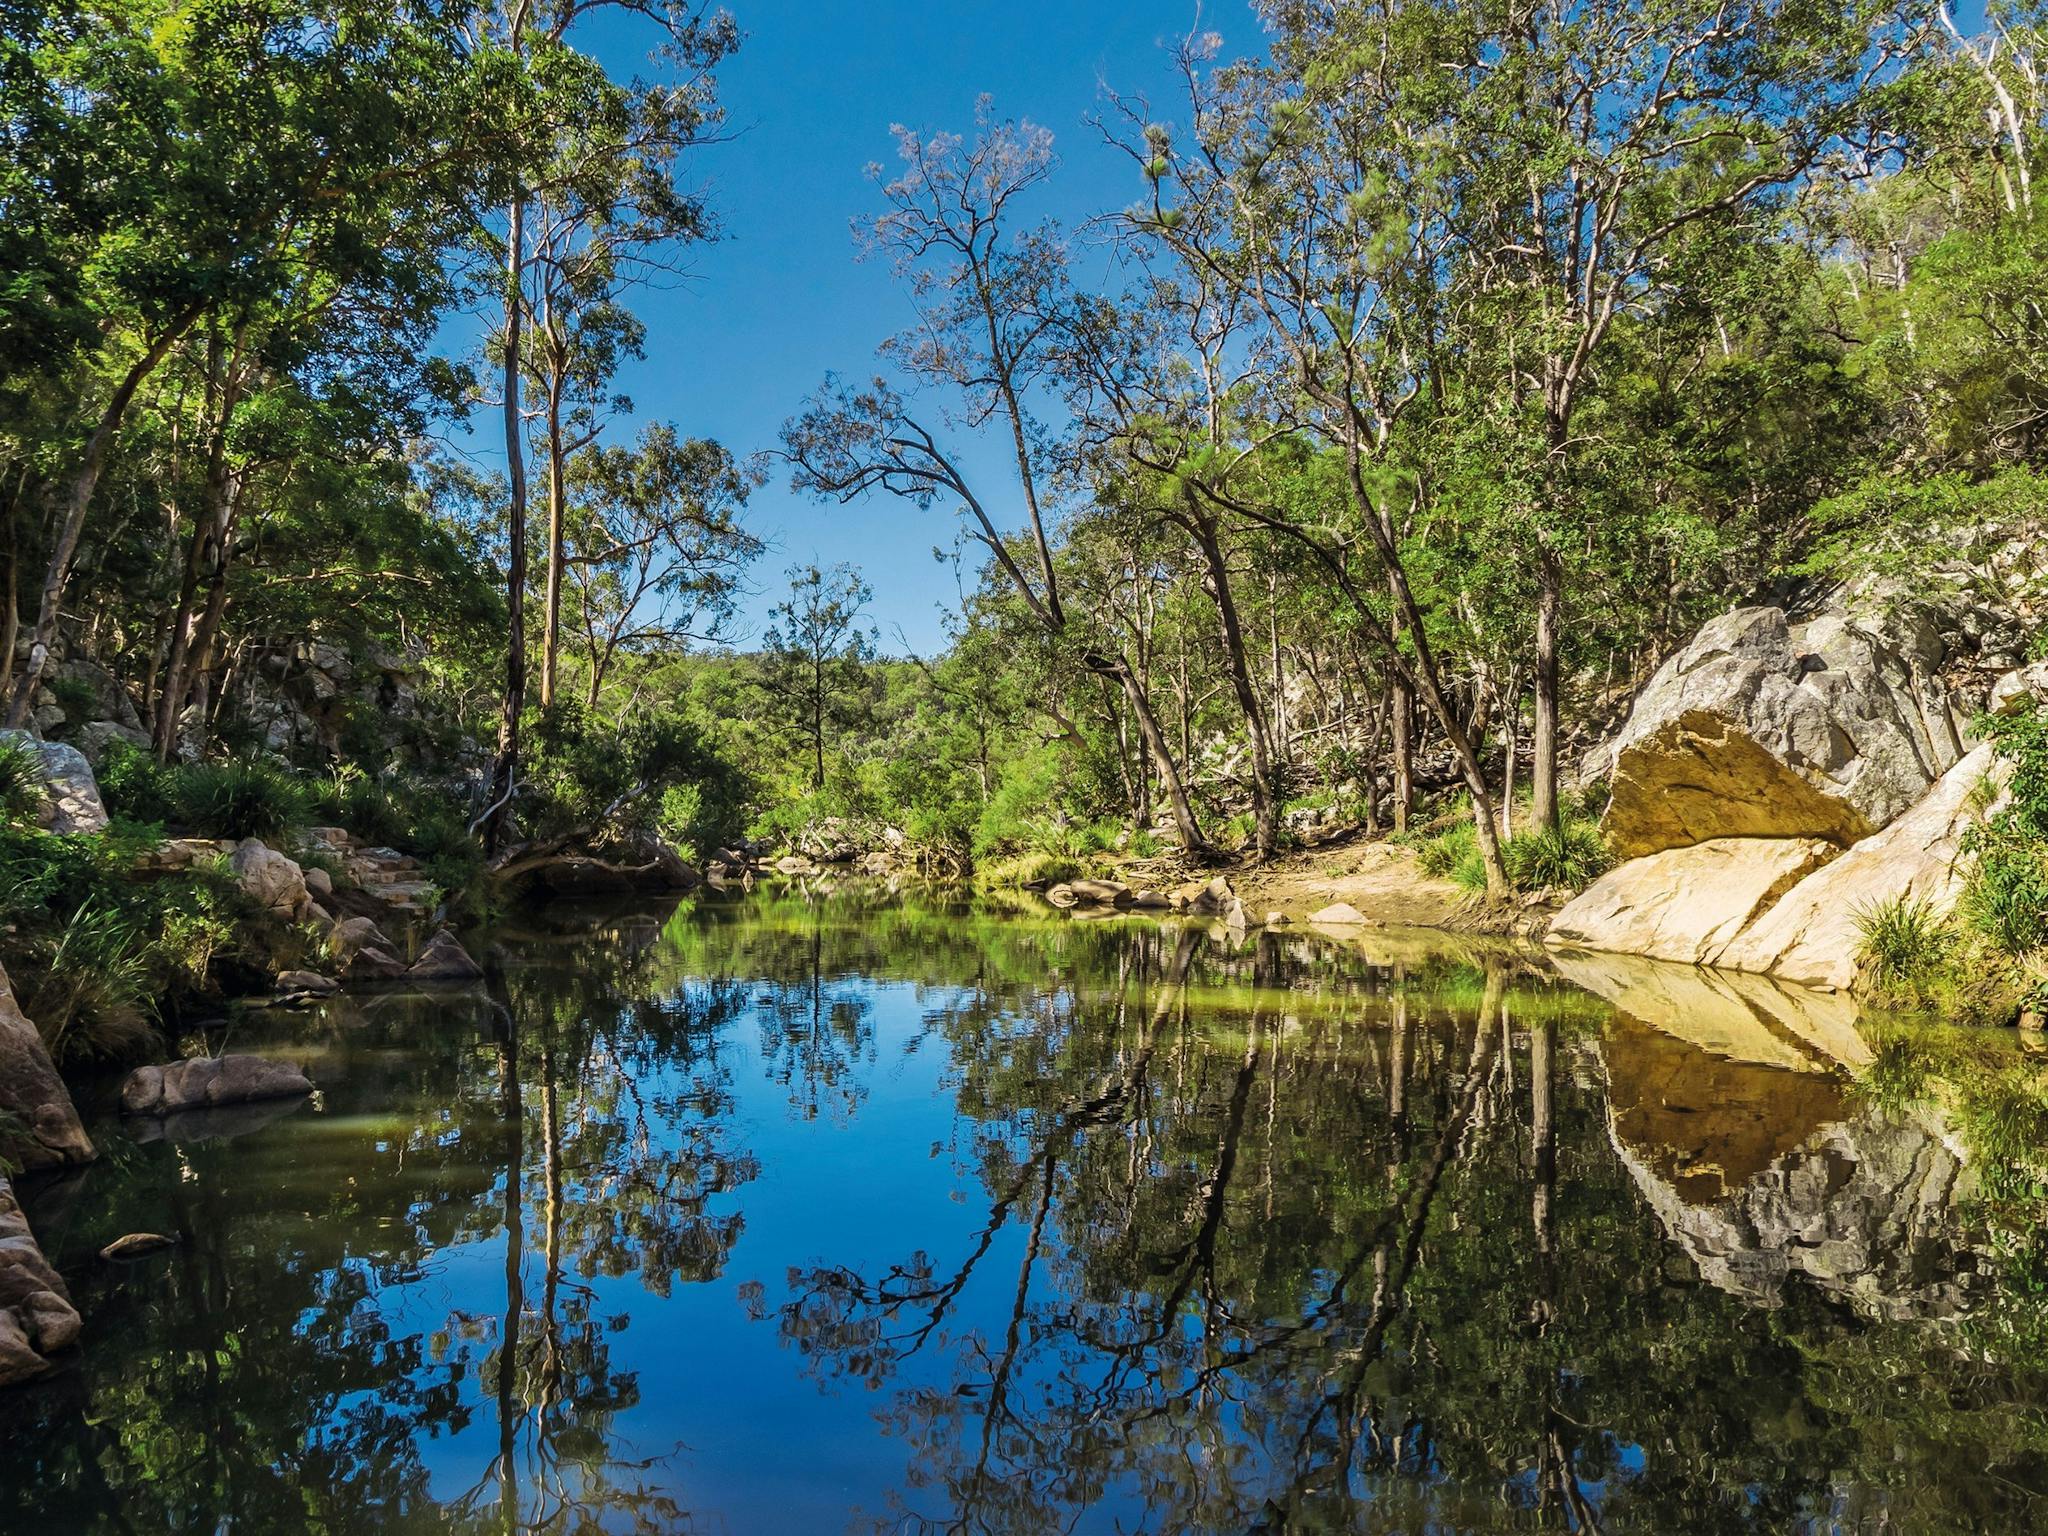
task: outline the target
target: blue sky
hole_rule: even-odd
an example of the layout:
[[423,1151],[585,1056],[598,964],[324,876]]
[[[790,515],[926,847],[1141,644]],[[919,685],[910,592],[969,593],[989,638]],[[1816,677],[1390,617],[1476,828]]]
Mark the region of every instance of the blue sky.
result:
[[[943,3],[915,0],[728,0],[747,40],[721,75],[734,141],[703,150],[691,169],[708,187],[726,238],[697,252],[687,285],[639,294],[634,305],[649,327],[647,358],[622,377],[640,418],[674,420],[686,433],[715,437],[741,456],[774,445],[779,426],[830,369],[856,377],[873,370],[875,347],[911,318],[885,263],[857,263],[849,222],[880,203],[865,166],[894,159],[890,124],[971,131],[976,95],[988,91],[1002,114],[1033,119],[1052,130],[1063,163],[1041,211],[1071,223],[1134,200],[1143,190],[1127,160],[1103,146],[1086,119],[1102,104],[1101,87],[1151,90],[1162,116],[1171,116],[1173,81],[1167,48],[1200,21],[1239,51],[1256,47],[1259,30],[1244,0],[1124,0],[1114,3]],[[941,644],[938,605],[954,599],[953,579],[930,556],[955,533],[951,515],[879,497],[857,506],[825,505],[791,494],[782,475],[757,492],[748,521],[773,547],[754,569],[744,625],[755,634],[791,563],[853,561],[868,575],[885,650],[930,652]],[[1000,477],[1003,458],[993,445],[962,456]],[[631,55],[610,59],[615,68],[633,68]]]

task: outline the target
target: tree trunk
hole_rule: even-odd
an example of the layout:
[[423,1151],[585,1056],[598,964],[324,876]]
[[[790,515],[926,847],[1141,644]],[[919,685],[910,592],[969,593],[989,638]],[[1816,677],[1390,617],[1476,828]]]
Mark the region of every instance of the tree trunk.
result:
[[520,403],[525,214],[523,193],[511,203],[508,232],[503,420],[508,474],[508,623],[501,719],[481,830],[487,851],[496,852],[507,833],[519,769],[520,727],[526,681],[525,619],[524,606],[527,579],[526,480]]
[[6,710],[4,726],[18,729],[26,721],[41,683],[55,638],[71,567],[89,504],[122,420],[134,394],[197,315],[194,309],[166,328],[153,344],[130,366],[102,412],[65,499],[57,537],[47,565],[35,622],[31,630],[29,654]]
[[1539,596],[1535,645],[1534,710],[1531,823],[1537,830],[1556,826],[1558,818],[1557,783],[1558,740],[1559,637],[1562,603],[1562,570],[1555,556],[1546,549],[1539,557]]
[[1202,834],[1183,779],[1162,732],[1148,698],[1131,669],[1122,661],[1097,654],[1083,656],[1083,665],[1096,674],[1113,679],[1122,687],[1164,790],[1185,852],[1191,857],[1205,857],[1212,851]]
[[1219,616],[1225,658],[1232,685],[1246,722],[1253,764],[1253,798],[1256,849],[1261,859],[1270,858],[1278,848],[1278,819],[1274,796],[1274,771],[1271,745],[1262,709],[1252,679],[1248,655],[1226,563],[1212,520],[1191,517],[1188,525],[1204,558],[1212,597]]
[[562,587],[565,565],[565,471],[561,412],[565,362],[550,334],[549,366],[546,427],[548,446],[548,530],[540,700],[543,710],[551,706],[556,696]]
[[1392,830],[1397,834],[1406,832],[1413,803],[1413,730],[1414,702],[1412,692],[1403,681],[1396,679],[1390,682],[1388,708],[1390,727],[1392,770]]

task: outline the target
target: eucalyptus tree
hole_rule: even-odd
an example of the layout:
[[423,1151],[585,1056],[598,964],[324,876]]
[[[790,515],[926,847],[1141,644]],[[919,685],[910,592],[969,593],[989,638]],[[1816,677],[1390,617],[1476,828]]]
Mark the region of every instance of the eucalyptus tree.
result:
[[[560,380],[566,395],[574,354],[565,332],[545,335],[538,365],[527,349],[527,320],[553,298],[570,307],[604,310],[616,295],[624,252],[695,228],[689,198],[655,190],[673,174],[674,158],[717,121],[714,69],[739,45],[738,27],[723,8],[642,0],[494,0],[471,20],[471,49],[504,58],[537,87],[517,120],[503,228],[485,239],[502,273],[502,324],[492,344],[501,383],[499,402],[507,467],[507,630],[501,711],[492,767],[478,824],[491,844],[501,840],[519,787],[520,731],[527,686],[528,487],[523,382],[532,370]],[[624,85],[612,79],[594,52],[582,47],[586,32],[602,27],[608,46],[639,31],[670,78]],[[551,511],[559,513],[562,456],[551,436]],[[555,559],[557,522],[551,514],[549,576],[558,615],[561,569]],[[536,230],[549,238],[536,252]]]
[[[1194,38],[1179,50],[1192,121],[1182,142],[1135,102],[1123,102],[1124,146],[1151,183],[1152,195],[1124,218],[1131,239],[1151,243],[1195,281],[1231,295],[1247,319],[1243,348],[1260,363],[1258,414],[1266,429],[1225,449],[1231,461],[1268,448],[1330,453],[1340,471],[1342,522],[1302,516],[1233,482],[1237,469],[1184,479],[1188,491],[1240,518],[1293,539],[1342,586],[1387,669],[1434,717],[1472,798],[1477,841],[1491,894],[1507,886],[1487,778],[1432,640],[1433,623],[1404,551],[1408,524],[1431,493],[1414,447],[1449,351],[1445,262],[1451,236],[1443,203],[1427,194],[1429,148],[1410,139],[1390,116],[1388,64],[1379,72],[1312,68],[1315,52],[1284,32],[1271,59],[1213,67],[1216,38]],[[1366,589],[1382,582],[1392,610],[1383,617]],[[1275,20],[1307,22],[1293,10]]]
[[731,619],[742,570],[764,547],[738,520],[753,482],[722,446],[704,439],[683,439],[671,425],[646,427],[634,447],[589,447],[572,460],[564,480],[565,515],[560,560],[573,603],[572,625],[584,654],[586,707],[595,710],[614,662],[621,654],[679,650],[691,643],[719,640]]
[[1441,209],[1439,260],[1452,274],[1454,317],[1515,427],[1504,472],[1529,488],[1520,514],[1537,589],[1534,653],[1534,818],[1556,821],[1561,644],[1595,506],[1580,466],[1592,445],[1579,424],[1625,315],[1650,311],[1668,299],[1676,276],[1711,287],[1714,272],[1675,256],[1710,233],[1774,226],[1790,193],[1833,156],[1868,155],[1870,105],[1923,44],[1928,20],[1889,0],[1814,6],[1802,0],[1682,0],[1647,7],[1628,0],[1566,0],[1502,7],[1485,0],[1440,0],[1401,8],[1280,5],[1278,51],[1305,80],[1350,80],[1372,104],[1369,139],[1428,147],[1407,165],[1398,190]]
[[[918,324],[886,345],[883,354],[919,384],[946,390],[953,411],[929,423],[885,380],[850,388],[831,378],[782,429],[783,449],[798,488],[843,501],[879,489],[925,508],[944,498],[963,510],[967,534],[981,544],[1044,631],[1057,640],[1070,632],[1069,614],[1054,556],[1049,490],[1063,441],[1032,413],[1033,395],[1055,379],[1055,339],[1072,296],[1064,242],[1051,223],[1022,226],[1022,202],[1056,170],[1050,134],[1036,125],[998,120],[986,97],[978,104],[976,138],[896,130],[901,173],[881,186],[887,210],[860,226],[866,251],[887,257],[920,309]],[[1149,692],[1124,658],[1084,644],[1078,664],[1121,691],[1164,791],[1183,845],[1195,855],[1207,849],[1181,770],[1160,727]],[[996,429],[1013,452],[1024,550],[1015,548],[995,510],[935,428]]]

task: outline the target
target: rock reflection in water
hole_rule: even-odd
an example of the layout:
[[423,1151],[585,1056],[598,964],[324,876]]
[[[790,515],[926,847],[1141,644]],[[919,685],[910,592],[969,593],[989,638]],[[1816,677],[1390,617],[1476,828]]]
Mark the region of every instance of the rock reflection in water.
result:
[[[239,1137],[142,1146],[114,1131],[106,1161],[48,1192],[39,1230],[87,1312],[88,1346],[57,1381],[0,1401],[0,1518],[44,1530],[961,1531],[2026,1530],[2040,1523],[2039,1318],[2002,1312],[1996,1339],[1960,1332],[1989,1300],[2026,1294],[1954,1244],[1949,1206],[1969,1193],[1848,1091],[1826,1020],[1774,1027],[1776,998],[1715,1015],[1710,1051],[1510,953],[1370,935],[1368,947],[1130,923],[1041,922],[943,903],[866,905],[850,891],[823,905],[766,894],[655,919],[564,911],[502,939],[488,997],[255,1021],[285,1031],[323,1090],[302,1112]],[[96,1248],[135,1229],[177,1236],[174,1251],[115,1274]],[[1770,1042],[1767,1062],[1730,1053],[1742,1038]]]

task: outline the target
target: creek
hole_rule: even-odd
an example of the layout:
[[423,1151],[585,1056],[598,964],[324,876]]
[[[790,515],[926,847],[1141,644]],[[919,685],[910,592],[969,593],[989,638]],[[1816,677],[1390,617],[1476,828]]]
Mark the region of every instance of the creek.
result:
[[[943,896],[814,900],[783,890],[649,911],[563,909],[492,937],[493,977],[478,994],[340,999],[310,1013],[242,1012],[203,1043],[299,1061],[319,1088],[313,1099],[127,1124],[86,1103],[101,1162],[20,1193],[85,1317],[85,1343],[51,1377],[0,1398],[0,1529],[32,1532],[791,1531],[1158,1532],[1335,1531],[1927,1532],[2048,1530],[2048,1261],[2037,1249],[2040,1186],[1997,1135],[1998,1110],[2024,1117],[2035,1067],[2009,1040],[1940,1045],[1676,970],[1559,972],[1537,954],[1383,933],[1358,940],[1011,912]],[[174,1237],[174,1247],[127,1265],[97,1255],[134,1231]]]

